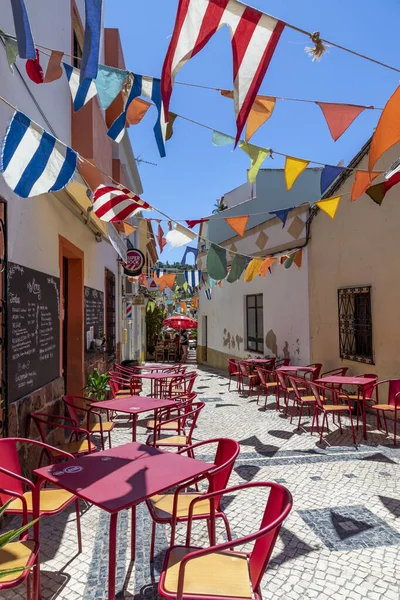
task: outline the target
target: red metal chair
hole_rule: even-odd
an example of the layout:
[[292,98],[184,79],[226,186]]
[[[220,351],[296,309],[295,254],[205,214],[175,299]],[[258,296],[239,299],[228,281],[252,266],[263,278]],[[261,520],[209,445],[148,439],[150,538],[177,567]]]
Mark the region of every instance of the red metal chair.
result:
[[306,373],[306,378],[308,378],[313,381],[314,381],[320,377],[320,372],[322,368],[323,365],[320,363],[313,363],[305,366],[312,368],[314,370],[311,372]]
[[[114,429],[115,425],[112,421],[103,421],[101,414],[95,410],[95,408],[89,404],[86,398],[78,396],[64,396],[63,401],[67,408],[69,416],[78,429],[80,426],[79,412],[86,414],[86,422],[85,427],[91,434],[96,433],[100,433],[102,451],[105,449],[104,442],[104,438],[105,434],[108,434],[109,446],[111,449],[111,431]],[[91,423],[91,419],[92,415],[98,419],[99,422]]]
[[250,368],[249,364],[244,361],[238,361],[239,369],[239,391],[244,393],[244,388],[243,384],[246,379],[248,380],[248,391],[247,396],[250,396],[250,391],[258,387],[259,381],[258,374],[252,372],[251,368]]
[[265,366],[262,368],[268,369],[266,370],[274,371],[276,364],[276,357],[265,356],[264,358],[266,359]]
[[[200,411],[205,407],[205,403],[201,402],[191,403],[190,409],[182,411],[181,407],[163,409],[159,411],[159,416],[155,424],[152,434],[148,436],[146,443],[151,446],[160,447],[176,448],[179,450],[186,448],[191,445],[192,437]],[[177,422],[178,426],[178,430],[182,435],[169,436],[163,437],[163,425],[165,431],[165,425],[172,422]]]
[[[299,416],[298,425],[297,429],[300,430],[301,421],[303,410],[304,405],[308,406],[310,415],[311,409],[312,406],[313,410],[313,417],[314,417],[316,408],[316,400],[314,394],[304,395],[301,394],[301,391],[306,391],[307,381],[303,378],[297,376],[289,375],[288,376],[291,386],[293,390],[294,398],[292,409],[290,422],[292,423],[296,404],[299,409]],[[314,418],[313,419],[311,433],[313,433],[314,425]]]
[[[240,451],[240,445],[235,441],[228,438],[218,438],[197,443],[179,452],[180,454],[186,452],[194,456],[193,450],[199,448],[207,452],[206,446],[218,443],[215,455],[214,462],[215,466],[206,476],[202,476],[181,485],[172,493],[159,494],[146,501],[151,516],[153,520],[151,548],[151,562],[154,558],[154,548],[156,529],[156,523],[171,525],[171,535],[170,546],[174,544],[176,527],[177,523],[188,521],[189,505],[194,498],[199,498],[206,493],[181,493],[185,489],[206,479],[209,480],[208,492],[224,490],[230,477],[236,458]],[[206,501],[197,505],[193,518],[197,520],[204,519],[210,520],[210,503]],[[228,539],[232,539],[228,520],[222,509],[219,497],[215,502],[215,518],[222,518],[226,528]]]
[[230,387],[232,379],[236,377],[237,377],[237,390],[239,387],[239,377],[240,373],[237,359],[231,358],[229,358],[228,361],[229,380],[229,384],[228,391],[230,391]]
[[[7,496],[11,502],[18,502],[21,504],[22,526],[17,535],[19,539],[13,538],[0,549],[0,571],[4,571],[0,578],[0,591],[15,588],[25,582],[26,584],[26,594],[27,600],[37,600],[40,596],[40,578],[39,541],[33,537],[29,538],[28,528],[30,528],[28,521],[28,513],[26,500],[22,494],[6,489],[0,487],[0,497]],[[33,571],[33,593],[31,593],[31,574]],[[1,517],[4,511],[1,511],[0,515]]]
[[[277,402],[277,409],[280,410],[280,398],[281,390],[283,393],[283,398],[285,405],[285,414],[287,414],[289,409],[289,401],[290,397],[294,392],[293,388],[290,384],[290,382],[288,386],[287,380],[288,376],[286,372],[279,370],[275,371],[279,385],[278,387]],[[298,387],[298,391],[306,391],[306,387],[302,386]]]
[[320,376],[322,378],[332,376],[345,376],[348,370],[348,367],[338,367],[340,368],[333,369],[324,373]]
[[[186,541],[186,546],[173,546],[167,550],[157,592],[162,596],[171,600],[213,600],[218,598],[222,600],[254,599],[261,600],[260,584],[275,545],[282,524],[292,509],[292,497],[287,489],[276,483],[253,482],[233,487],[223,491],[214,492],[193,500],[190,505]],[[217,545],[212,541],[209,549],[190,546],[191,526],[197,503],[206,500],[213,502],[222,495],[229,494],[249,488],[269,488],[270,492],[263,515],[260,529],[249,535]],[[236,551],[232,548],[255,541],[252,552]]]
[[257,405],[259,402],[261,388],[265,390],[265,399],[264,408],[267,402],[269,392],[273,392],[276,396],[278,394],[278,390],[279,384],[273,371],[265,369],[260,367],[255,367],[259,378]]
[[[337,415],[341,434],[342,434],[341,415],[347,413],[349,417],[351,426],[353,441],[355,445],[356,442],[352,414],[353,409],[351,405],[351,399],[345,394],[341,393],[341,399],[346,400],[346,404],[334,403],[335,398],[337,398],[337,391],[327,386],[319,384],[310,381],[308,382],[316,401],[316,409],[313,420],[312,429],[313,430],[315,419],[319,431],[318,416],[318,412],[321,411],[323,415],[322,426],[320,433],[320,442],[322,442],[323,431],[325,422],[326,422],[327,431],[329,432],[328,421],[328,415],[329,413]],[[333,398],[328,405],[328,397]]]
[[[34,421],[41,437],[44,447],[40,457],[39,466],[41,466],[44,454],[48,456],[50,463],[54,463],[63,458],[63,454],[67,452],[75,457],[85,455],[97,450],[96,445],[92,443],[89,431],[81,427],[77,428],[71,418],[63,416],[39,412],[35,412],[30,415]],[[48,443],[46,431],[49,428],[60,429],[71,432],[70,438],[68,442],[60,445],[52,445]],[[65,425],[59,421],[67,421],[71,425]],[[71,440],[75,437],[75,441]]]
[[139,395],[141,391],[142,387],[141,383],[137,376],[122,375],[114,371],[110,371],[111,378],[109,383],[112,391],[113,397],[128,397],[132,395]]
[[188,394],[192,393],[193,387],[198,375],[196,372],[192,371],[179,376],[176,378],[170,380],[169,383],[166,380],[166,389],[165,391],[167,395],[162,396],[168,398],[173,398],[183,394]]
[[[19,458],[17,445],[23,444],[47,449],[50,453],[56,449],[42,442],[21,438],[5,438],[0,440],[0,487],[8,491],[4,493],[0,493],[0,502],[3,506],[10,498],[9,490],[19,496],[7,506],[6,514],[23,515],[25,507],[28,515],[33,515],[33,503],[32,496],[34,488],[33,482],[23,476]],[[79,499],[73,494],[63,489],[46,487],[40,490],[40,496],[39,517],[57,515],[75,501],[78,544],[79,553],[82,551],[82,544],[80,520]],[[63,458],[73,458],[72,454],[57,449],[57,453]]]
[[289,366],[291,362],[291,359],[289,358],[284,358],[280,359],[276,359],[275,364],[275,369],[277,369],[283,366]]
[[[177,431],[178,434],[183,433],[180,429],[181,423],[180,421],[169,421],[169,414],[165,410],[163,418],[167,420],[161,421],[158,417],[157,422],[153,419],[147,420],[146,425],[147,429],[154,430],[155,424],[160,424],[161,431]],[[197,397],[198,393],[191,393],[187,395],[182,395],[173,399],[178,403],[176,408],[180,410],[183,417],[185,411],[189,411],[192,404]]]
[[[394,445],[396,445],[397,425],[397,415],[400,410],[400,379],[390,379],[388,380],[383,380],[375,383],[374,390],[376,393],[377,403],[371,406],[372,409],[376,410],[378,428],[381,429],[380,418],[379,414],[382,412],[384,421],[386,434],[388,434],[388,431],[386,417],[386,412],[391,413],[394,419],[393,431],[394,435]],[[379,404],[378,399],[378,394],[379,386],[384,384],[388,384],[388,400],[386,404]]]

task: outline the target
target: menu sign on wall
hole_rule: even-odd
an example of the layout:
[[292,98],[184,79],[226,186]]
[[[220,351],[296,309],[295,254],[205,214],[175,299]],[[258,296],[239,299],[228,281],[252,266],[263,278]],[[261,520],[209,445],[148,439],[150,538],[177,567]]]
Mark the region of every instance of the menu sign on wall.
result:
[[84,312],[85,334],[85,351],[89,350],[94,340],[101,339],[104,334],[104,292],[85,286],[84,291]]
[[13,263],[8,263],[7,284],[8,330],[8,398],[10,402],[14,401],[42,387],[60,376],[60,323],[59,278]]

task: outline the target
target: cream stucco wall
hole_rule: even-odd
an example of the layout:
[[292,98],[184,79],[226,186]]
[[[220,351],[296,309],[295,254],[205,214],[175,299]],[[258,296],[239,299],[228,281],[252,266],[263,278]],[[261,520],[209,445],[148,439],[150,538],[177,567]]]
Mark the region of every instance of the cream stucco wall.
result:
[[[349,194],[342,197],[334,222],[321,211],[311,224],[311,238],[309,250],[311,336],[312,362],[323,362],[325,369],[334,368],[342,364],[349,367],[351,373],[376,372],[380,379],[400,376],[400,363],[398,352],[400,346],[399,299],[400,286],[398,274],[400,270],[399,237],[400,209],[400,186],[396,186],[388,193],[381,206],[376,205],[365,193],[355,202],[351,203]],[[355,286],[372,285],[371,293],[374,366],[339,359],[338,312],[337,289]],[[400,150],[399,146],[386,153],[376,166],[377,170],[386,169],[398,158]],[[354,179],[352,174],[334,194],[336,195],[350,192]],[[356,168],[366,170],[369,161],[367,155]],[[374,183],[384,180],[381,175]]]

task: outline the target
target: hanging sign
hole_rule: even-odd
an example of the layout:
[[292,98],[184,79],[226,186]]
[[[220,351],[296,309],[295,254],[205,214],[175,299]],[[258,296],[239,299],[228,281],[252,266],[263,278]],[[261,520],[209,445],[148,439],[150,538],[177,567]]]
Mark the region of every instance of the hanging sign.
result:
[[140,250],[136,249],[131,249],[126,252],[126,260],[123,264],[125,274],[129,276],[136,276],[141,274],[145,261],[144,255]]

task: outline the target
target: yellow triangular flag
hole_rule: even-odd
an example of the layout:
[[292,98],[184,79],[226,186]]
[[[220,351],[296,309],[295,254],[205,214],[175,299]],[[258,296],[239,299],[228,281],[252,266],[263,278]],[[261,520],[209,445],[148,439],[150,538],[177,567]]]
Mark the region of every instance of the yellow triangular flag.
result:
[[266,149],[244,142],[240,142],[239,146],[250,158],[251,163],[250,168],[248,172],[248,179],[251,185],[255,180],[259,170],[262,164],[270,152],[270,149]]
[[333,219],[334,219],[338,206],[342,196],[336,196],[338,197],[327,198],[329,199],[318,201],[320,202],[316,202],[316,204],[321,210],[325,212]]
[[261,265],[263,264],[264,260],[263,258],[253,258],[249,263],[246,269],[244,276],[244,280],[245,282],[249,282],[253,280],[260,273]]
[[309,162],[301,159],[286,156],[285,167],[284,173],[287,190],[289,191],[298,177],[308,166]]

